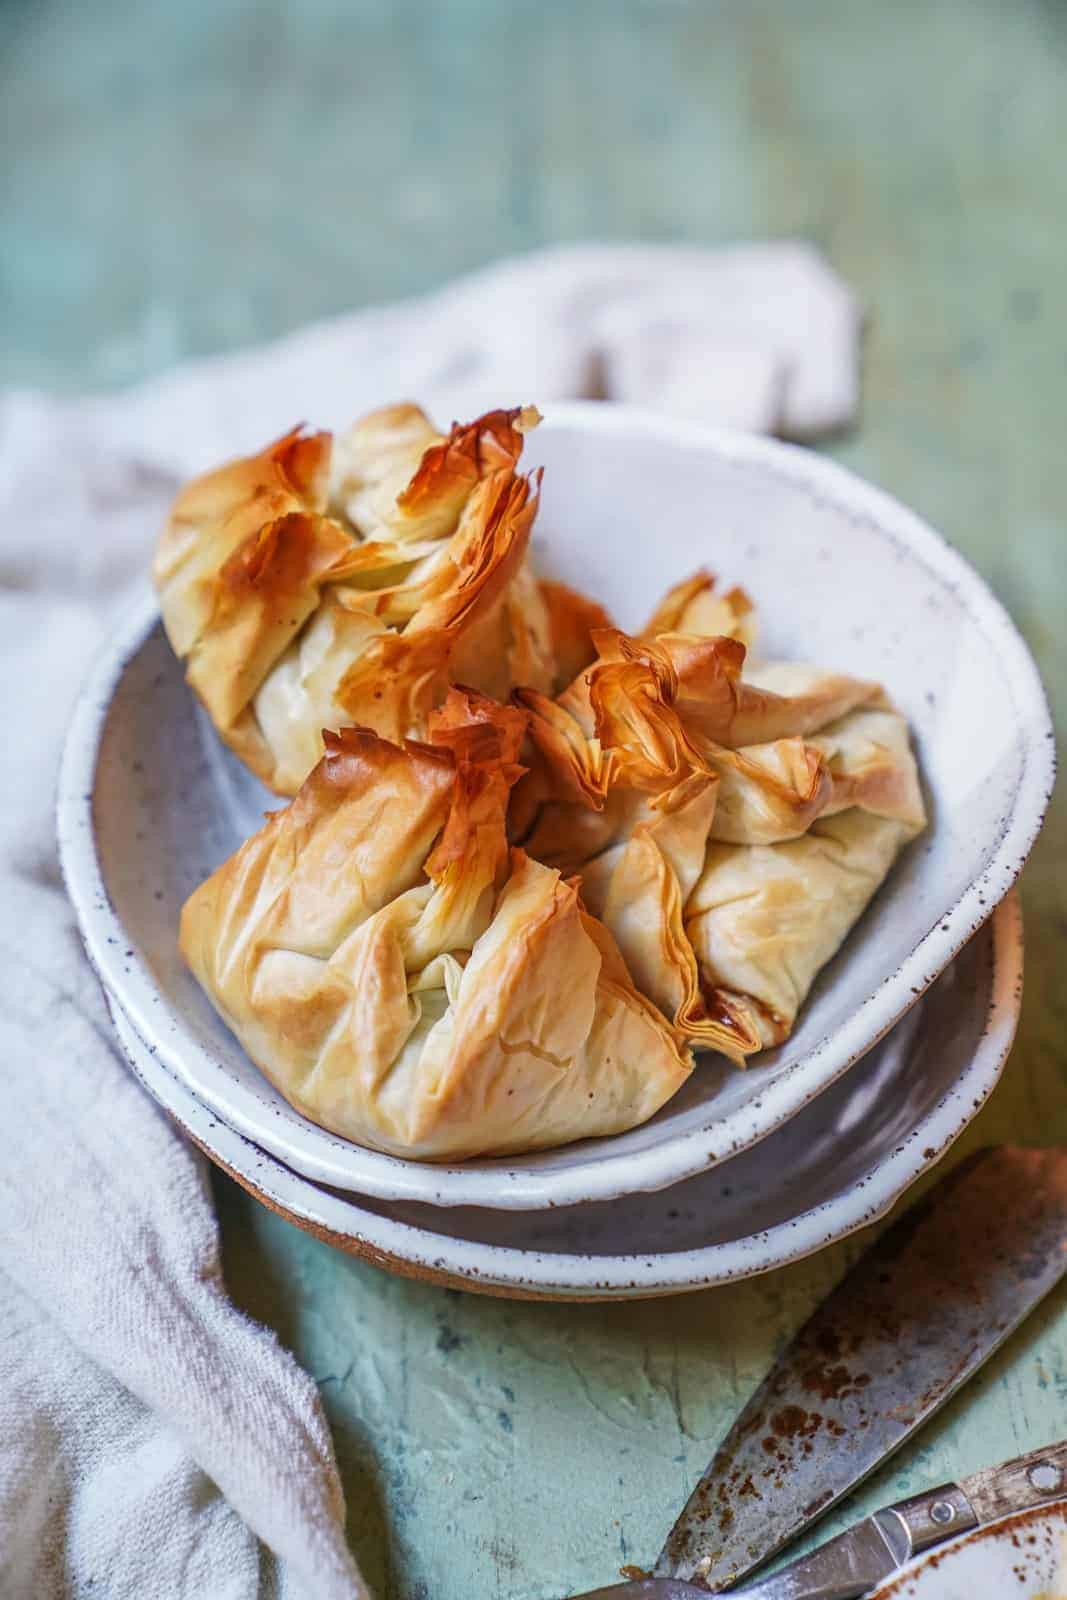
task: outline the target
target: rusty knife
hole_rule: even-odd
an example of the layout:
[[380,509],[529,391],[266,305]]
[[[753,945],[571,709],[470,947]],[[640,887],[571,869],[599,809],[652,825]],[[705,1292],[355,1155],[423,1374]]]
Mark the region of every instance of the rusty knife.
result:
[[1001,1147],[984,1150],[969,1158],[888,1229],[814,1312],[735,1421],[667,1539],[652,1576],[604,1592],[638,1600],[684,1600],[737,1585],[835,1505],[900,1447],[959,1389],[1021,1323],[1067,1271],[1067,1151]]
[[[752,1585],[730,1591],[741,1600],[860,1600],[878,1590],[914,1557],[1012,1514],[1067,1498],[1067,1441],[1063,1441],[880,1509],[811,1552]],[[652,1577],[596,1591],[577,1600],[705,1600],[709,1590],[675,1578]]]
[[735,1422],[668,1537],[655,1573],[695,1581],[714,1590],[739,1581],[845,1496],[907,1440],[1006,1339],[1067,1270],[1067,1152],[998,1147],[979,1152],[944,1179],[887,1231],[814,1313]]

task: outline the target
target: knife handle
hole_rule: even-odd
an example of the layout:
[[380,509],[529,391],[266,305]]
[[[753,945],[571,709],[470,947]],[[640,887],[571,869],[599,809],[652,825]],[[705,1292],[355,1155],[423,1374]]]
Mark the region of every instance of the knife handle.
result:
[[873,1518],[897,1563],[901,1564],[937,1544],[978,1527],[980,1519],[962,1487],[951,1482],[874,1512]]
[[988,1522],[1048,1501],[1067,1497],[1067,1441],[1059,1441],[998,1466],[982,1470],[963,1480],[962,1486],[982,1522]]

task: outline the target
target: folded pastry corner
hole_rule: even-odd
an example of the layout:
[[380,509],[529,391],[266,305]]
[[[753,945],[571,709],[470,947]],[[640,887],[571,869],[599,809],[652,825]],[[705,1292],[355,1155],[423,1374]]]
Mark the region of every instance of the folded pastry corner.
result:
[[391,736],[424,736],[428,713],[456,678],[504,695],[520,680],[550,687],[556,675],[549,613],[524,559],[537,504],[537,483],[515,471],[525,432],[538,421],[534,409],[492,412],[441,437],[416,406],[395,406],[371,415],[335,443],[329,434],[294,431],[256,455],[233,462],[192,482],[179,494],[159,543],[153,572],[167,634],[220,735],[270,788],[292,795],[322,754],[321,730],[360,723]]
[[780,1044],[790,1035],[800,1008],[821,968],[832,958],[884,880],[903,846],[921,831],[922,821],[882,816],[856,807],[818,819],[802,837],[766,846],[710,845],[702,875],[686,907],[685,931],[699,963],[703,992],[712,1005],[727,1005],[759,1039],[758,1049]]
[[394,743],[363,727],[326,735],[326,752],[295,798],[197,889],[183,908],[180,946],[193,973],[256,1064],[299,1111],[340,1135],[379,1150],[429,1161],[521,1152],[628,1129],[649,1118],[687,1078],[692,1059],[652,1004],[636,990],[618,950],[561,873],[508,846],[504,819],[527,717],[519,710],[454,687],[429,722],[427,741]]

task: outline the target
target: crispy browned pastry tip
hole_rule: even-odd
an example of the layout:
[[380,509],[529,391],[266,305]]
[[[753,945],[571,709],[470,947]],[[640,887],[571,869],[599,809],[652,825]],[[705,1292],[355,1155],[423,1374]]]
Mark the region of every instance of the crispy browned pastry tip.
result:
[[522,451],[524,434],[540,420],[535,407],[489,412],[470,425],[453,424],[450,434],[425,452],[412,479],[396,498],[397,510],[406,517],[415,518],[433,512],[443,501],[465,489],[467,493],[489,473],[514,468]]
[[340,439],[295,430],[256,455],[233,462],[189,484],[177,497],[158,549],[153,571],[167,633],[222,738],[270,788],[293,794],[322,753],[321,730],[360,722],[394,737],[424,734],[428,714],[455,677],[505,698],[517,681],[550,689],[556,676],[549,615],[524,558],[537,505],[537,483],[515,472],[524,434],[539,418],[534,408],[493,411],[441,437],[415,406],[393,406],[365,418]]
[[490,473],[514,469],[522,452],[524,435],[540,420],[535,407],[491,411],[467,424],[454,423],[446,436],[438,434],[420,407],[410,404],[388,406],[363,417],[335,441],[331,478],[331,501],[362,538],[396,542],[436,540],[448,535],[474,486]]
[[[437,595],[426,600],[401,632],[382,632],[371,638],[345,671],[334,691],[334,699],[348,720],[370,726],[395,741],[414,729],[426,729],[431,711],[440,703],[450,677],[457,677],[476,664],[456,656],[456,647],[477,611],[487,615],[520,566],[537,507],[537,486],[526,479],[497,471],[480,483],[469,500],[465,516],[470,535],[451,568],[451,578]],[[366,609],[381,615],[383,599],[373,593],[366,597]]]
[[610,934],[593,919],[562,874],[508,847],[504,820],[526,719],[522,711],[452,687],[424,742],[393,743],[362,727],[327,735],[325,754],[297,796],[191,896],[182,913],[181,944],[187,961],[221,1014],[259,1066],[298,1110],[339,1134],[375,1148],[428,1161],[543,1148],[635,1126],[667,1101],[691,1070],[691,1059],[653,1005],[636,990]]
[[754,641],[756,617],[754,604],[742,588],[733,587],[723,592],[717,591],[715,577],[702,568],[674,586],[666,593],[640,633],[641,638],[650,640],[667,633],[731,637],[751,648]]
[[187,656],[212,618],[216,603],[218,574],[245,542],[271,523],[291,513],[321,512],[325,505],[330,443],[329,434],[305,435],[299,427],[273,443],[258,455],[233,461],[188,483],[177,496],[159,540],[151,574],[161,597],[172,596],[166,623],[171,640],[178,654]]

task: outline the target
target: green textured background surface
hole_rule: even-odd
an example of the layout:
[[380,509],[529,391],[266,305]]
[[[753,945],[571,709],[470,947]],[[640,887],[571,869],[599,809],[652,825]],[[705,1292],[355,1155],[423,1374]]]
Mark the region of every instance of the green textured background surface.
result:
[[[70,390],[127,382],[189,355],[258,341],[328,312],[422,288],[492,256],[544,242],[585,237],[720,240],[800,233],[821,245],[871,307],[862,426],[832,453],[919,508],[971,556],[1023,626],[1059,704],[1067,691],[1064,396],[1067,365],[1067,7],[1056,0],[704,4],[682,0],[545,0],[536,8],[474,0],[275,4],[95,0],[0,0],[0,376]],[[228,1274],[239,1302],[276,1327],[321,1384],[346,1483],[352,1544],[382,1600],[533,1600],[611,1578],[622,1561],[647,1562],[723,1429],[785,1339],[861,1246],[862,1238],[779,1273],[725,1290],[647,1304],[576,1308],[499,1303],[395,1280],[311,1241],[219,1180]],[[963,1396],[848,1507],[846,1514],[1067,1432],[1067,1298],[1058,1295]],[[955,1153],[989,1140],[1067,1138],[1064,1068],[1067,800],[1059,799],[1024,882],[1029,964],[1022,1031],[1002,1086]]]

